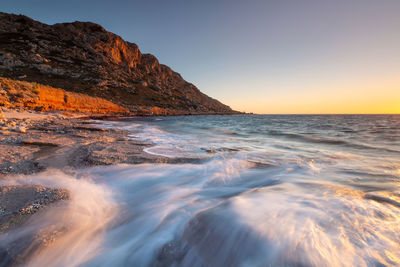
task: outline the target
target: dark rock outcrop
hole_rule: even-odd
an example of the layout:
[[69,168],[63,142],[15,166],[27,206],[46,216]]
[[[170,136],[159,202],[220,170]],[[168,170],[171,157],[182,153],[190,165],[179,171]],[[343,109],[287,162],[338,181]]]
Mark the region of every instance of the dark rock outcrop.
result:
[[107,31],[99,25],[89,22],[62,23],[53,25],[47,25],[33,20],[23,15],[14,15],[0,12],[0,76],[33,82],[84,94],[104,98],[125,107],[134,112],[141,112],[156,107],[170,114],[186,114],[235,113],[229,107],[202,93],[192,84],[185,81],[182,77],[167,66],[160,64],[155,56],[148,54],[142,54],[136,44],[125,41],[120,37]]

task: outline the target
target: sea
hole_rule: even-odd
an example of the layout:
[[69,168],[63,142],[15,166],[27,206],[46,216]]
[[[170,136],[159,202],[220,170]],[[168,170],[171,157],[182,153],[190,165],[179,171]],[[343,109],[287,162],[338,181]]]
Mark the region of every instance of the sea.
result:
[[53,170],[31,176],[33,181],[70,189],[73,199],[66,204],[54,207],[25,226],[10,242],[28,233],[45,228],[65,229],[58,239],[44,248],[37,249],[28,262],[28,266],[400,266],[400,115],[215,115],[136,118],[127,120],[101,122],[103,127],[126,130],[131,140],[150,143],[144,152],[181,161],[175,164],[153,163],[94,167],[68,172]]

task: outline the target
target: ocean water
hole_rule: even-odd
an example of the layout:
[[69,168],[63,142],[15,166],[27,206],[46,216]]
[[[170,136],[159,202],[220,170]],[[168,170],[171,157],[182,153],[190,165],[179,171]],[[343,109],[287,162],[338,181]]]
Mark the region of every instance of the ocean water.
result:
[[16,177],[14,183],[32,182],[64,187],[72,191],[73,201],[61,204],[33,220],[22,230],[0,241],[9,244],[16,243],[20,237],[47,227],[66,230],[50,246],[31,249],[28,259],[29,266],[400,266],[400,115],[237,115],[233,116],[200,116],[160,117],[104,122],[104,127],[127,129],[132,140],[149,142],[154,145],[146,149],[147,153],[174,158],[189,158],[188,163],[176,164],[156,164],[122,165],[90,168],[67,173],[52,170],[29,177]]

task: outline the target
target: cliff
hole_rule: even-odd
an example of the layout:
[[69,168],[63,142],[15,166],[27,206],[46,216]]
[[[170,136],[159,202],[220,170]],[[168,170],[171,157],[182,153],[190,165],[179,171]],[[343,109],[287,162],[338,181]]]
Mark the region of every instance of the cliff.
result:
[[129,113],[129,110],[104,99],[96,97],[92,97],[84,94],[70,92],[60,89],[47,86],[32,82],[20,81],[16,81],[11,79],[0,77],[0,100],[1,106],[14,108],[19,107],[43,111],[55,110],[74,111],[105,114],[113,113],[118,114],[125,114]]
[[159,63],[156,57],[150,54],[142,54],[136,44],[125,41],[120,37],[107,31],[99,25],[89,22],[78,22],[47,25],[24,16],[0,13],[0,76],[37,83],[63,89],[69,91],[106,99],[135,113],[146,112],[153,109],[162,111],[168,114],[223,114],[236,113],[231,108],[208,96],[199,91],[194,85],[184,80],[181,75],[175,72],[168,67]]

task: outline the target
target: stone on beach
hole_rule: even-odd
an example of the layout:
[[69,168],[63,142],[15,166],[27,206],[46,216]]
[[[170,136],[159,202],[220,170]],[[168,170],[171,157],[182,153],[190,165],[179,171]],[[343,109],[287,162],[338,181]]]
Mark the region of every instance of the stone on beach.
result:
[[[18,227],[24,224],[30,217],[46,207],[46,206],[62,200],[66,200],[70,199],[70,192],[64,189],[53,188],[37,185],[5,185],[0,187],[0,236],[7,239],[7,235],[14,230],[18,232]],[[43,231],[36,232],[23,238],[23,240],[19,239],[13,243],[9,244],[0,243],[0,266],[18,266],[28,258],[31,248],[37,246],[46,245],[57,237],[58,232],[51,229],[47,229]]]
[[25,133],[26,133],[27,129],[24,127],[17,127],[14,129],[16,132]]
[[0,233],[17,226],[24,222],[26,220],[26,216],[35,213],[45,206],[59,200],[66,200],[70,198],[69,192],[64,189],[53,188],[37,185],[10,185],[6,186],[0,186]]
[[4,115],[2,110],[0,108],[0,123],[2,121],[6,121],[6,119]]

